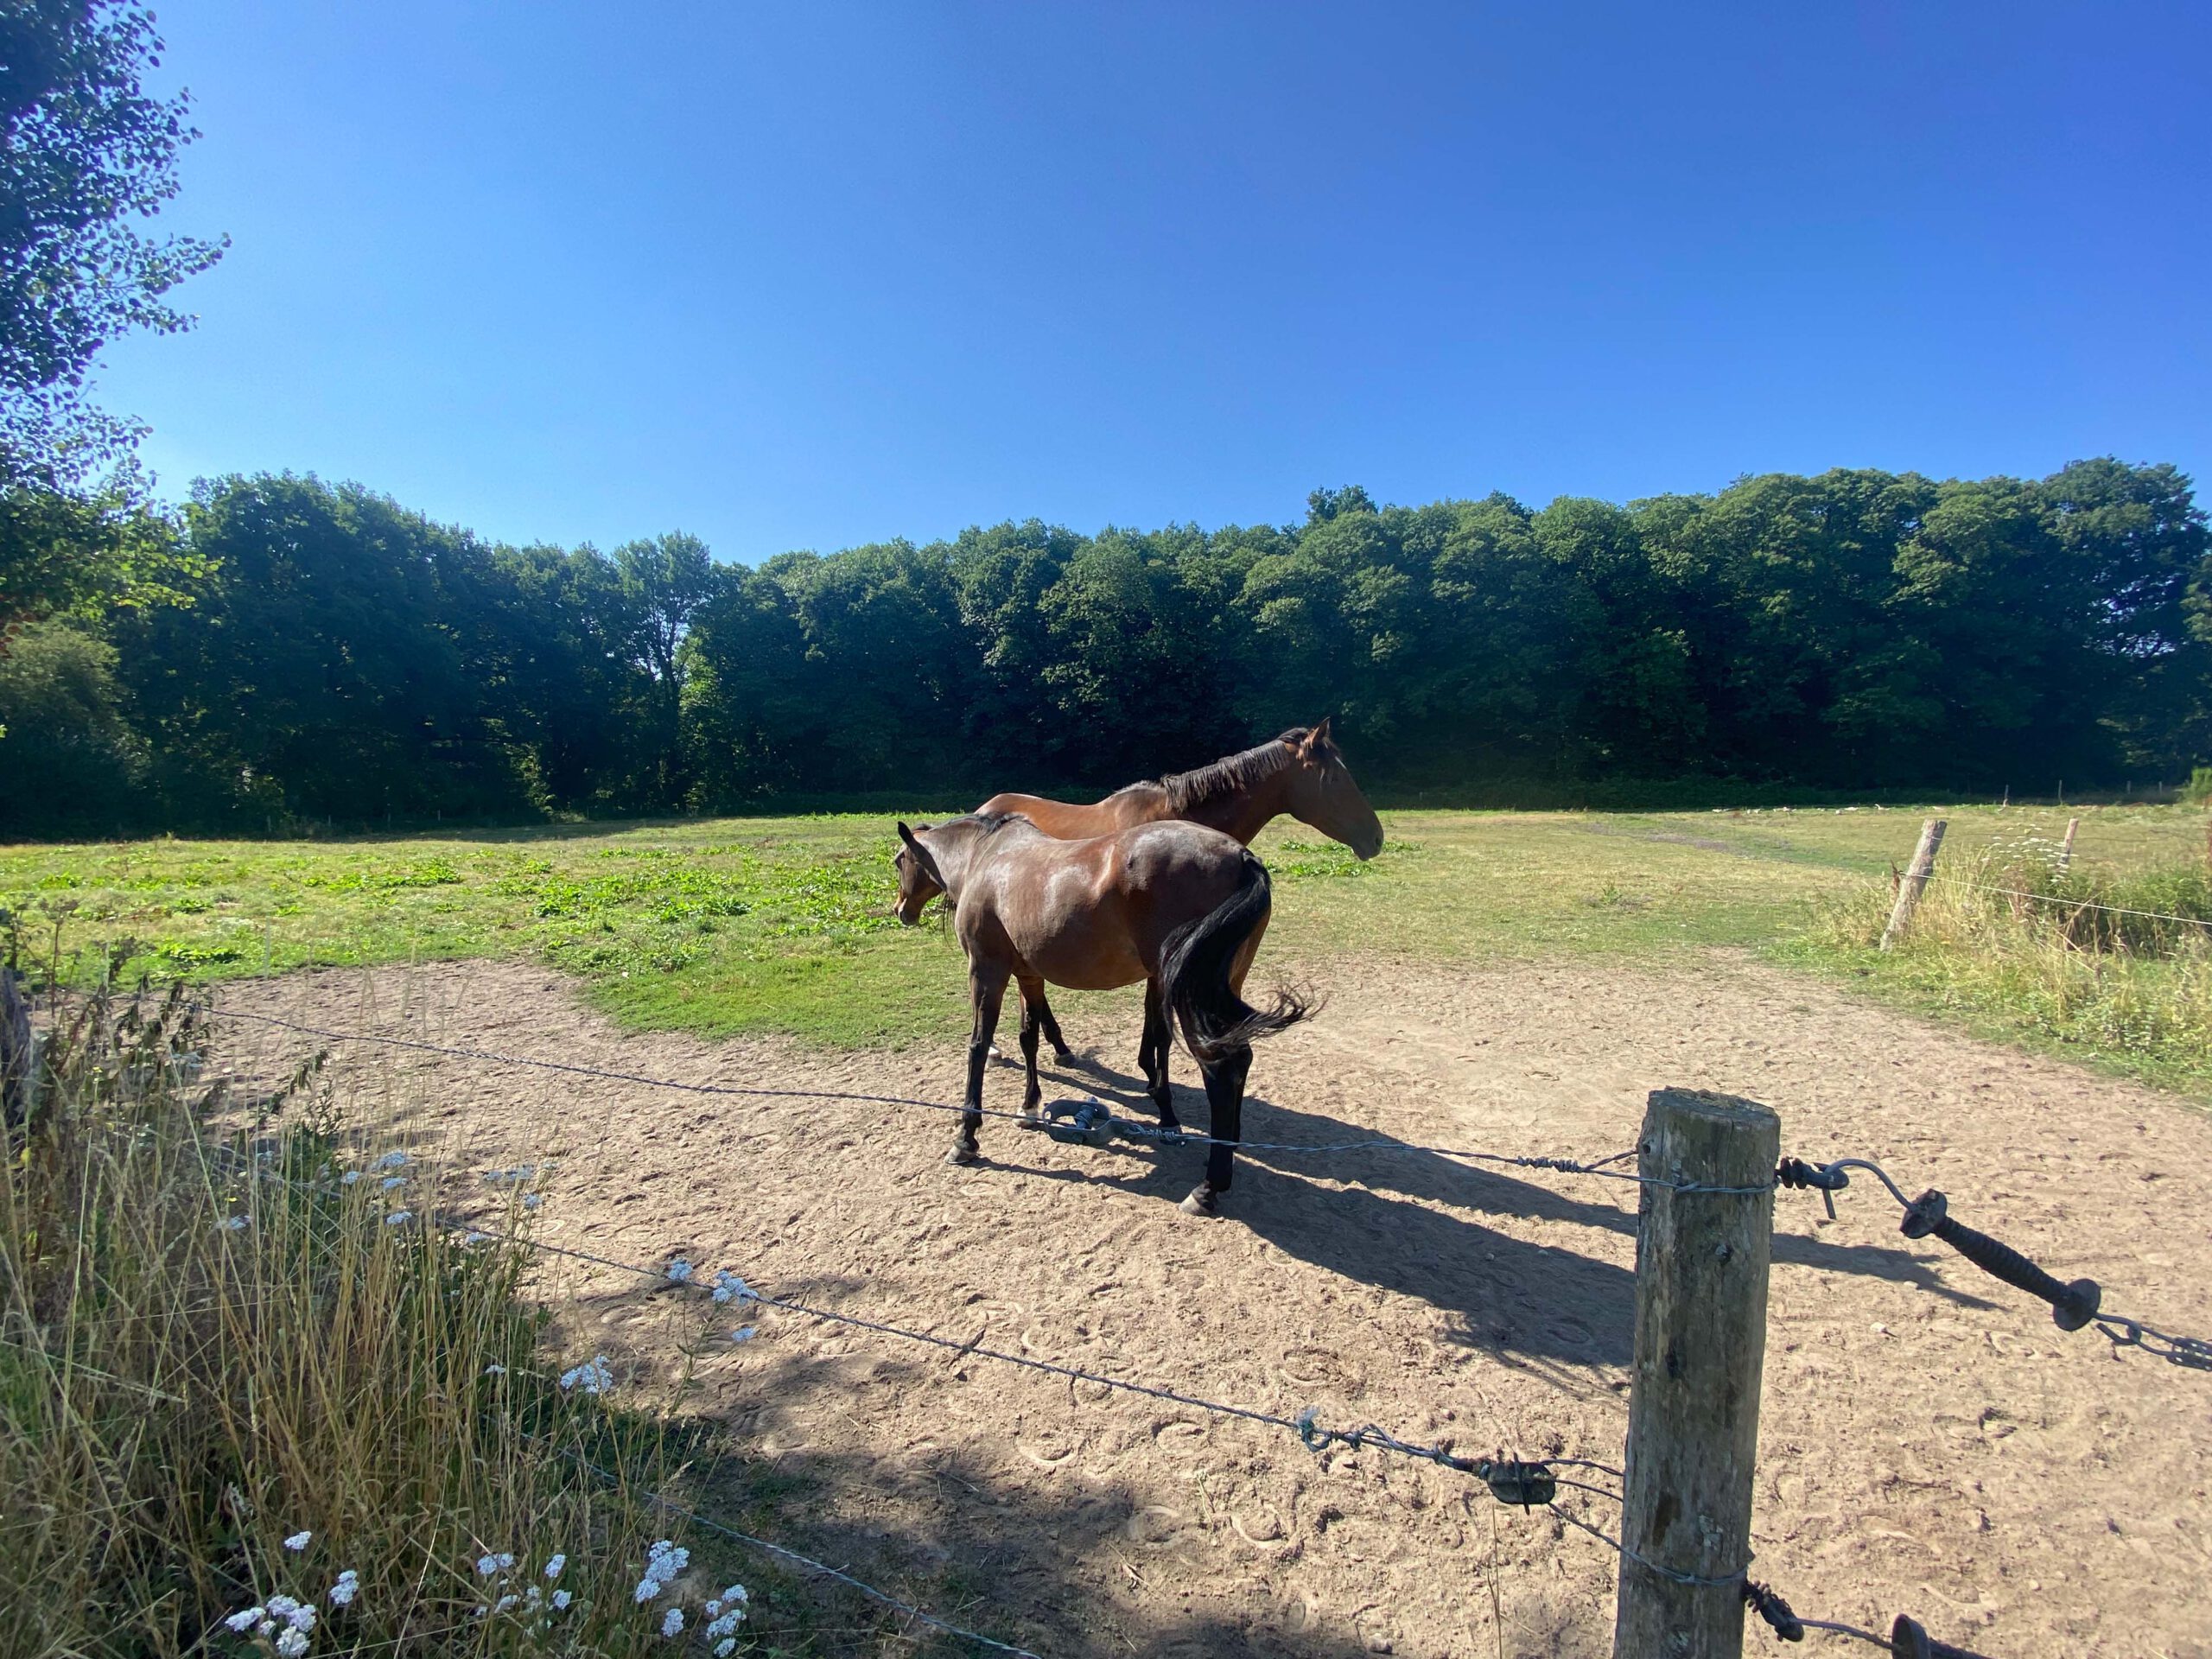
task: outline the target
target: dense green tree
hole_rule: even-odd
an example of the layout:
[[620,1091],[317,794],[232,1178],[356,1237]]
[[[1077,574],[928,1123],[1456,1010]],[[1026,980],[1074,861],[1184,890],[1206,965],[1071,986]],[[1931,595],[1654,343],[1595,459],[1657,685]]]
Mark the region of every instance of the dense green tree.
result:
[[130,458],[138,429],[90,408],[82,397],[94,355],[115,335],[137,327],[175,332],[190,322],[162,297],[181,281],[218,259],[221,245],[188,237],[149,238],[138,226],[176,193],[175,156],[194,135],[185,122],[186,98],[151,99],[140,84],[161,50],[150,12],[110,0],[0,0],[0,652],[25,620],[105,601],[174,602],[202,572],[179,561],[171,524],[149,505],[143,478]]

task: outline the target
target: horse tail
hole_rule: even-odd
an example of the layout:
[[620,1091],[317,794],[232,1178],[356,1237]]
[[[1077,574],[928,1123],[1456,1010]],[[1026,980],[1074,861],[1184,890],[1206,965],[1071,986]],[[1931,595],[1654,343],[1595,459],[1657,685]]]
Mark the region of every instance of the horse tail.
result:
[[1271,911],[1271,882],[1263,863],[1245,849],[1238,884],[1231,894],[1209,913],[1171,932],[1162,954],[1162,991],[1191,1052],[1202,1062],[1211,1062],[1306,1019],[1313,1007],[1308,1001],[1286,990],[1276,995],[1272,1007],[1263,1010],[1247,1004],[1232,987],[1231,976],[1236,958],[1249,940],[1266,924]]

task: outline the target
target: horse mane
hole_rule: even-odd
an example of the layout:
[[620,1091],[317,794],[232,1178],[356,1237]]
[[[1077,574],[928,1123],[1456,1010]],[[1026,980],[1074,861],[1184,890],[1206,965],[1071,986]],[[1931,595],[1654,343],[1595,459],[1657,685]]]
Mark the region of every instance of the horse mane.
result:
[[[1171,812],[1179,815],[1204,806],[1224,795],[1247,790],[1291,765],[1294,746],[1306,741],[1312,729],[1303,726],[1287,728],[1274,739],[1253,748],[1219,759],[1204,766],[1184,772],[1162,776],[1155,785],[1166,792]],[[1334,758],[1334,745],[1324,738],[1320,759]]]
[[980,812],[966,815],[967,818],[977,824],[981,836],[987,836],[995,835],[1013,823],[1031,823],[1026,814],[1009,811],[998,813],[985,813]]

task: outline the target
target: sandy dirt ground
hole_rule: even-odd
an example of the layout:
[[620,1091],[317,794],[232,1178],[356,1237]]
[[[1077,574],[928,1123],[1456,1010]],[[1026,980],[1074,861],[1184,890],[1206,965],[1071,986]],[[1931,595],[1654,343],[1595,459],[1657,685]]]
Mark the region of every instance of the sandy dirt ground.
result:
[[[949,1116],[855,1102],[715,1097],[384,1049],[364,1077],[426,1154],[478,1168],[559,1159],[538,1223],[542,1238],[632,1261],[728,1267],[776,1293],[1126,1379],[1490,1452],[1620,1457],[1632,1319],[1635,1187],[1574,1176],[1479,1169],[1429,1154],[1245,1157],[1222,1221],[1180,1216],[1199,1149],[1068,1146],[989,1121],[981,1168],[946,1168]],[[703,1348],[693,1400],[793,1483],[776,1535],[1042,1655],[1594,1655],[1609,1651],[1617,1557],[1549,1515],[1502,1510],[1468,1477],[1371,1450],[1313,1454],[1281,1432],[770,1311],[753,1342]],[[1244,1127],[1249,1139],[1314,1143],[1376,1132],[1412,1141],[1594,1157],[1632,1146],[1649,1089],[1669,1084],[1742,1093],[1780,1111],[1785,1151],[1814,1160],[1863,1154],[2066,1278],[2096,1277],[2112,1306],[2181,1332],[2212,1332],[2212,1121],[2170,1098],[1859,1004],[1828,987],[1732,957],[1667,969],[1332,966],[1325,1011],[1258,1052]],[[2212,1377],[2054,1328],[2045,1311],[1934,1244],[1902,1239],[1895,1204],[1862,1179],[1828,1222],[1815,1193],[1779,1197],[1754,1532],[1756,1569],[1806,1614],[1885,1630],[1896,1611],[1996,1659],[2062,1654],[2212,1656]],[[543,967],[481,964],[304,976],[226,990],[227,1007],[699,1082],[956,1096],[958,1050],[834,1055],[782,1043],[620,1034]],[[636,1379],[671,1376],[699,1299],[589,1269],[569,1280],[559,1344]],[[1067,995],[1058,1012],[1087,1061],[1048,1082],[1047,1098],[1090,1091],[1136,1109],[1135,1005]],[[238,1025],[231,1041],[266,1065],[313,1044]],[[1179,1110],[1205,1123],[1193,1066],[1178,1055]],[[1567,1505],[1616,1532],[1615,1505],[1572,1493]],[[1018,1074],[994,1069],[988,1103],[1017,1106]],[[338,1079],[372,1051],[339,1045]],[[1816,1633],[1802,1650],[1866,1651]],[[1755,1623],[1747,1650],[1780,1649]]]

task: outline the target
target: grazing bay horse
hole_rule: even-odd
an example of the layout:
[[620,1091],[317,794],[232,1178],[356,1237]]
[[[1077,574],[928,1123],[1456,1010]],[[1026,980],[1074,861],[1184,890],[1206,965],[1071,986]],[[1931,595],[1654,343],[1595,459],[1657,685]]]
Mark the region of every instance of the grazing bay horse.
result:
[[[1050,837],[1082,840],[1161,820],[1183,820],[1210,826],[1247,845],[1275,817],[1286,813],[1348,847],[1363,861],[1376,855],[1383,844],[1383,830],[1343,760],[1325,719],[1311,728],[1293,727],[1271,741],[1189,772],[1128,785],[1093,804],[1068,804],[1017,793],[997,794],[978,809],[979,815],[1020,813]],[[1172,1121],[1167,1071],[1171,1046],[1156,982],[1147,985],[1145,1031],[1140,1054],[1141,1068],[1164,1122]],[[1074,1058],[1048,1005],[1040,997],[1036,1013],[1042,1031],[1061,1064]]]
[[[1265,1011],[1244,1002],[1241,988],[1271,913],[1270,880],[1263,864],[1232,836],[1189,822],[1160,821],[1080,840],[1054,839],[1021,816],[976,814],[917,830],[899,822],[898,919],[913,926],[931,898],[945,893],[953,908],[955,931],[969,960],[973,1017],[963,1115],[948,1163],[976,1162],[984,1071],[1007,982],[1017,982],[1023,1001],[1021,1042],[1027,1071],[1023,1114],[1034,1119],[1042,1104],[1036,1057],[1046,983],[1084,989],[1112,988],[1147,981],[1201,1069],[1212,1118],[1205,1176],[1181,1206],[1193,1215],[1213,1215],[1230,1185],[1252,1042],[1306,1018],[1307,1004],[1286,993]],[[1162,1102],[1164,1126],[1177,1127],[1171,1103]]]

